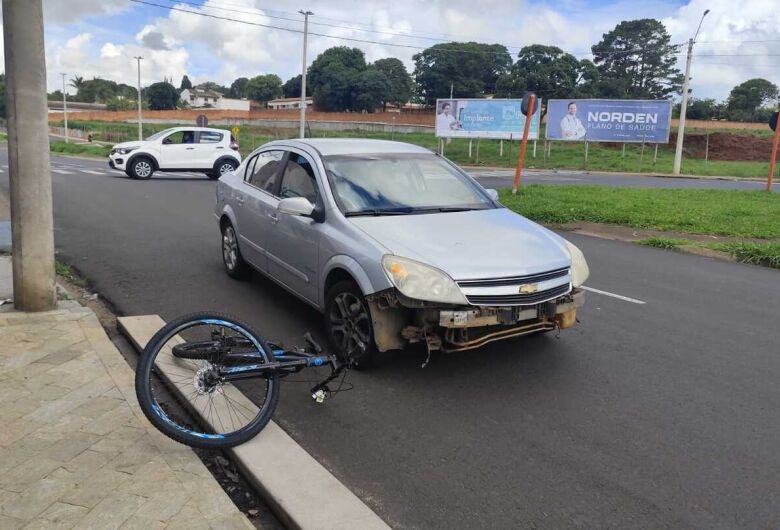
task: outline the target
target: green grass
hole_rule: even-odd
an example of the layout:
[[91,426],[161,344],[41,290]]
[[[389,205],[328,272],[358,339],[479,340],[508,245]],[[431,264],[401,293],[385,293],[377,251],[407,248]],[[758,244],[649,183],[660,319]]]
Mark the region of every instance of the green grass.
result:
[[[625,158],[621,148],[594,143],[589,144],[587,164],[584,159],[584,144],[559,142],[552,144],[550,158],[543,155],[543,141],[539,140],[537,144],[536,157],[533,156],[533,142],[529,143],[525,161],[526,168],[657,173],[672,173],[674,150],[672,145],[659,145],[657,161],[653,163],[654,145],[646,145],[643,152],[641,145],[633,144],[626,145]],[[512,168],[516,165],[519,142],[503,142],[503,155],[498,140],[473,140],[471,157],[469,154],[469,139],[453,139],[445,148],[445,155],[458,164],[490,166]],[[769,162],[711,161],[707,163],[702,159],[683,158],[681,173],[706,176],[728,176],[766,178]],[[431,133],[397,133],[357,131],[331,131],[307,130],[307,134],[316,137],[353,137],[397,140],[412,143],[434,150],[438,149],[438,139]],[[95,140],[117,143],[137,139],[137,125],[131,123],[70,120],[69,127],[91,131],[95,134]],[[270,140],[297,137],[297,129],[274,129],[253,125],[241,125],[239,137],[242,155],[246,155],[255,148]],[[176,125],[163,123],[150,123],[143,126],[143,137]],[[765,132],[753,130],[725,130],[721,131],[747,135],[766,136]],[[687,134],[704,134],[703,130],[689,130]],[[215,125],[214,127],[229,130],[231,125]]]
[[80,276],[69,266],[59,261],[55,261],[55,273],[59,276],[76,285],[80,287],[86,287],[86,281]]
[[715,243],[707,244],[706,246],[713,249],[727,252],[733,255],[739,262],[765,266],[780,269],[780,242],[764,243],[751,243],[743,242],[741,243]]
[[50,151],[54,153],[71,154],[86,156],[91,156],[104,158],[107,157],[111,148],[108,146],[104,146],[96,144],[67,143],[63,142],[55,141],[50,143]]
[[501,190],[501,201],[507,206],[537,221],[548,223],[567,223],[581,221],[616,224],[642,228],[692,233],[772,239],[780,237],[780,194],[757,191],[621,188],[597,186],[552,186],[530,185],[523,188],[514,196],[507,190]]
[[660,237],[649,237],[636,241],[637,244],[670,250],[672,250],[682,245],[690,244],[690,241],[685,239],[680,239]]
[[6,141],[7,139],[7,134],[5,133],[1,133],[0,131],[0,141]]

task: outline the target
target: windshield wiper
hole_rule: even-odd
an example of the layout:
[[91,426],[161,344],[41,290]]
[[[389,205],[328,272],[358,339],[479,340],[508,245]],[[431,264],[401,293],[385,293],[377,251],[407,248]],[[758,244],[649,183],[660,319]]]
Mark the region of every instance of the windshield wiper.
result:
[[454,206],[452,207],[441,207],[419,208],[415,208],[414,211],[416,213],[431,213],[435,212],[440,213],[461,212],[466,211],[481,210],[486,208],[470,207],[464,207]]
[[402,210],[396,209],[369,209],[367,210],[351,211],[343,213],[346,217],[361,216],[374,216],[397,215],[407,215],[412,213],[412,209],[406,209]]

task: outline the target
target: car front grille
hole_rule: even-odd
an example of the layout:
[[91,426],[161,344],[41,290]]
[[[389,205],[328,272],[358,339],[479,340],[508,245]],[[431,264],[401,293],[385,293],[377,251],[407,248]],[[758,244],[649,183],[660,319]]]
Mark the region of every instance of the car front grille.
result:
[[504,306],[527,305],[533,305],[555,299],[568,293],[572,287],[567,283],[549,289],[528,294],[488,295],[467,295],[466,297],[468,302],[473,305],[488,306]]
[[565,276],[569,274],[569,266],[563,268],[537,274],[522,276],[468,280],[460,280],[456,283],[461,287],[489,287],[513,285],[519,285],[531,283],[537,283]]

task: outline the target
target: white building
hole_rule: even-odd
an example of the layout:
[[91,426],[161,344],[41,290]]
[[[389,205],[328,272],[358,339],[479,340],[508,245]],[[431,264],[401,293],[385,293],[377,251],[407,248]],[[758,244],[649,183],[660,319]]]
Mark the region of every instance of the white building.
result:
[[212,108],[226,110],[233,110],[250,111],[250,102],[246,99],[233,99],[224,97],[221,93],[210,90],[195,88],[181,90],[180,99],[188,103],[191,108]]
[[[269,109],[281,110],[288,109],[300,109],[300,97],[295,97],[293,98],[281,98],[268,101],[267,105]],[[307,97],[305,101],[306,101],[306,108],[312,107],[313,103],[312,97]]]

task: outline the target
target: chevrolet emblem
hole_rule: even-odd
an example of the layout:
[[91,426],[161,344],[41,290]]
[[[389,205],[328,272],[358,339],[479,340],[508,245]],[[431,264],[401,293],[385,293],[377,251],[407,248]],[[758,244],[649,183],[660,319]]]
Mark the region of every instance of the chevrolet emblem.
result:
[[538,284],[525,284],[520,286],[518,292],[521,294],[529,294],[536,293],[538,290]]

